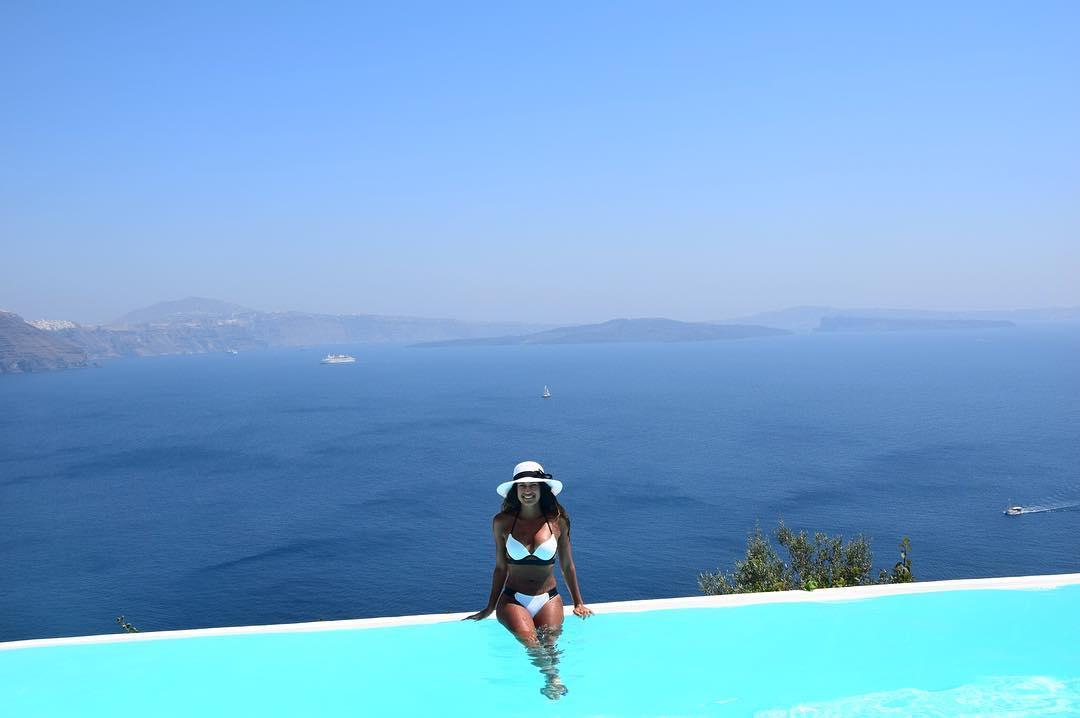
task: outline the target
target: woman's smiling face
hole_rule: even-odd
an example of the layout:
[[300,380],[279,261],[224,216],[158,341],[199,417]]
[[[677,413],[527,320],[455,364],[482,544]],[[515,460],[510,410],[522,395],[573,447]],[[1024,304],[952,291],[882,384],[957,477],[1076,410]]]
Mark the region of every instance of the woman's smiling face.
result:
[[520,483],[516,484],[517,496],[522,505],[533,505],[538,503],[540,499],[540,484],[537,482],[531,482],[527,483]]

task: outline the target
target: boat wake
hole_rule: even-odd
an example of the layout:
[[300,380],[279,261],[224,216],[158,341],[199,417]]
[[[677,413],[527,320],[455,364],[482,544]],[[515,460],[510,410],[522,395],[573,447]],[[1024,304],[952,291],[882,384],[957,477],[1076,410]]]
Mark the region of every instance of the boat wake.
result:
[[1063,502],[1047,504],[1024,506],[1016,513],[1023,514],[1040,513],[1066,510],[1080,508],[1080,502],[1075,501]]

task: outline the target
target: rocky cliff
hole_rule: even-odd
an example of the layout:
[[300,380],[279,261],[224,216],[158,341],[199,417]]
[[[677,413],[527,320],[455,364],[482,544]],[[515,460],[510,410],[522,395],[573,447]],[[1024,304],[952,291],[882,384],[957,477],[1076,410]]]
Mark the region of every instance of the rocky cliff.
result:
[[0,373],[16,373],[87,367],[93,363],[87,351],[68,339],[49,331],[40,329],[26,322],[17,314],[0,311]]
[[333,345],[371,343],[408,343],[535,332],[543,326],[508,323],[472,323],[455,320],[371,315],[329,315],[295,312],[263,312],[211,299],[193,298],[162,303],[129,313],[111,325],[90,327],[63,320],[39,320],[32,325],[15,316],[0,329],[3,362],[0,372],[49,370],[88,365],[94,360],[118,357],[244,351],[271,347]]

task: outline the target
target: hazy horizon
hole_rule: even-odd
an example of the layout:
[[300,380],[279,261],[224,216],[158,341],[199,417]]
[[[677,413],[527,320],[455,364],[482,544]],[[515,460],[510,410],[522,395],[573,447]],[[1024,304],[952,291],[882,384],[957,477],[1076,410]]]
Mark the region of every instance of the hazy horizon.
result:
[[218,297],[189,297],[172,298],[132,308],[100,321],[79,321],[70,314],[62,316],[41,316],[31,315],[11,307],[0,306],[0,311],[14,312],[28,321],[49,320],[67,320],[88,326],[108,324],[133,311],[149,308],[158,304],[189,300],[208,300],[234,304],[248,310],[264,312],[295,312],[332,315],[375,315],[379,316],[442,320],[456,320],[480,323],[513,323],[560,326],[606,322],[613,319],[662,318],[688,322],[728,321],[795,310],[826,308],[844,312],[871,312],[908,311],[913,313],[928,312],[948,314],[974,314],[984,312],[1020,312],[1034,310],[1080,310],[1080,305],[972,308],[941,307],[865,306],[838,306],[808,303],[779,307],[772,307],[739,315],[692,318],[662,315],[655,313],[631,316],[615,315],[577,321],[556,319],[541,321],[530,321],[512,318],[499,319],[475,318],[465,318],[448,315],[412,315],[399,312],[380,313],[366,312],[317,311],[285,307],[268,308],[255,306]]
[[664,7],[638,3],[614,7],[397,5],[393,6],[175,7],[63,4],[10,6],[0,13],[0,90],[10,111],[0,114],[0,237],[0,305],[27,318],[100,323],[163,300],[202,295],[261,309],[570,324],[649,315],[691,321],[733,318],[800,305],[968,311],[1080,306],[1080,48],[1074,37],[1080,5],[1056,2],[1021,8],[1002,4],[725,8],[706,3]]

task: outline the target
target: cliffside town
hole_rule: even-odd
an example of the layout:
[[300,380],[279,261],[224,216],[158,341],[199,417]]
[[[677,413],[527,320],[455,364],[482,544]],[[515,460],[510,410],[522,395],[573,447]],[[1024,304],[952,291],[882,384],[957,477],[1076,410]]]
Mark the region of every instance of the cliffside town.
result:
[[65,320],[38,320],[30,323],[12,312],[0,312],[0,373],[42,371],[90,366],[105,358],[242,351],[275,347],[369,343],[410,343],[495,336],[531,332],[547,327],[508,323],[472,323],[455,320],[369,315],[330,315],[296,312],[262,312],[215,300],[192,298],[157,305],[133,312],[108,325],[84,326]]

